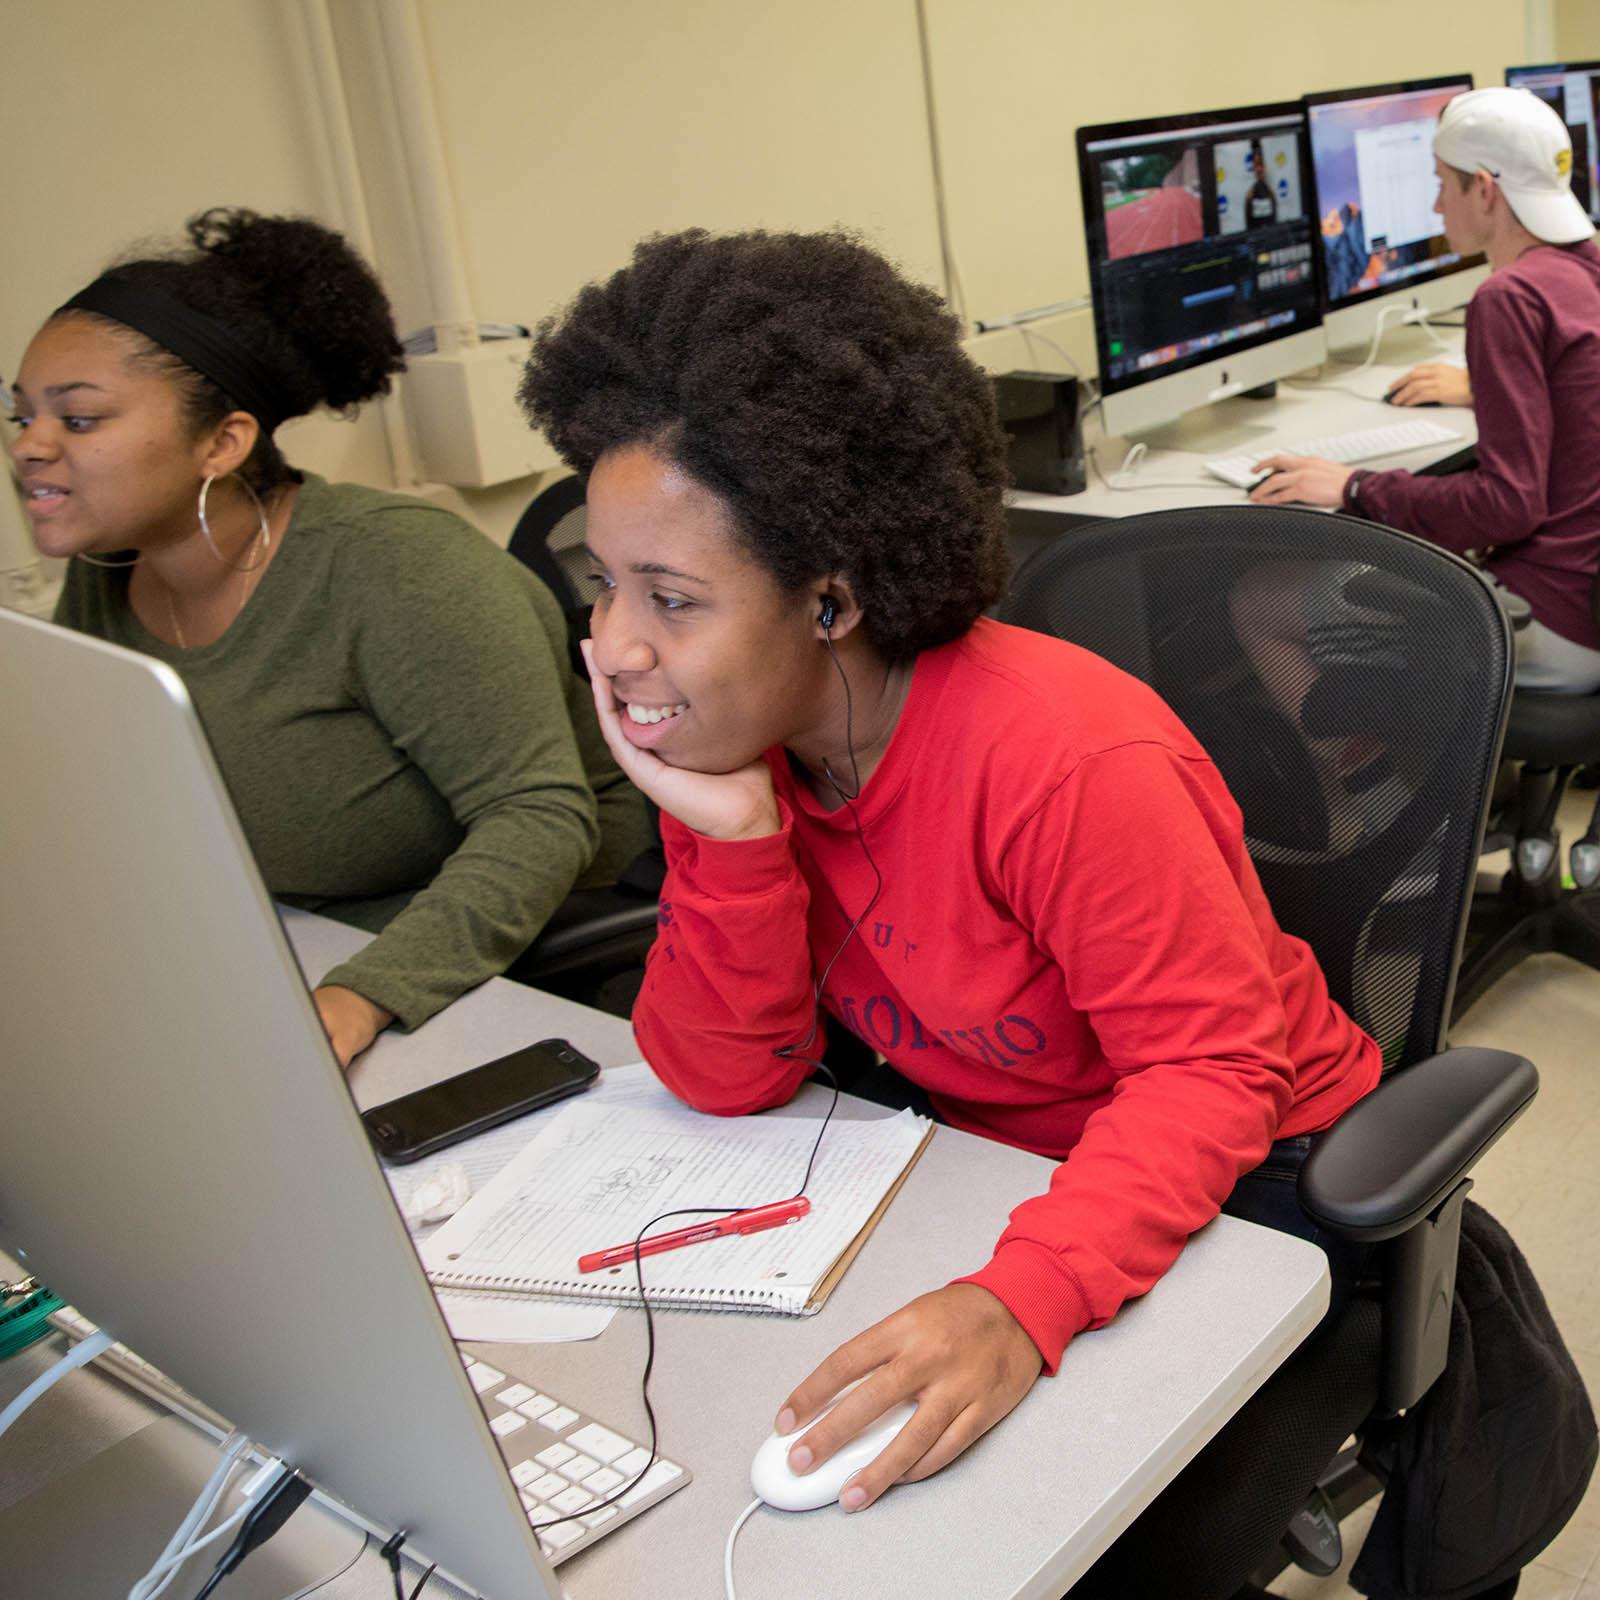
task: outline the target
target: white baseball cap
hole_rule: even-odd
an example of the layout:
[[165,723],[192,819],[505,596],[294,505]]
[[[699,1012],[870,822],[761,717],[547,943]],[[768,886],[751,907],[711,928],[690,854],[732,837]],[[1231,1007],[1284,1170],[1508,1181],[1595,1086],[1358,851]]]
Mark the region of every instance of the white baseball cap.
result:
[[1572,143],[1560,116],[1543,100],[1525,88],[1493,87],[1462,92],[1445,106],[1432,143],[1435,156],[1447,165],[1468,172],[1485,171],[1495,178],[1514,215],[1530,233],[1545,243],[1570,244],[1592,237],[1594,224],[1571,190]]

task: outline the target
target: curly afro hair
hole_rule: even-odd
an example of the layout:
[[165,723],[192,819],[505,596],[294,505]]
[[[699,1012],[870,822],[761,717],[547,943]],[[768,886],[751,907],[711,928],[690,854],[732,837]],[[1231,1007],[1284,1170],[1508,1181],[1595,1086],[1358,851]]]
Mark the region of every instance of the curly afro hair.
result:
[[[340,235],[303,216],[261,216],[247,209],[213,208],[188,220],[187,244],[162,254],[124,259],[107,270],[107,278],[152,285],[225,325],[277,372],[295,406],[290,415],[305,415],[321,403],[341,411],[389,391],[391,377],[405,366],[387,296],[370,268]],[[141,335],[113,323],[140,346],[136,359],[169,375],[180,387],[191,426],[198,432],[214,425],[236,407],[220,387]],[[296,477],[264,430],[241,474],[260,492]],[[97,316],[74,309],[57,315]]]
[[748,552],[788,591],[835,572],[847,577],[863,610],[864,635],[886,660],[898,662],[962,635],[1003,590],[1008,573],[1003,514],[1006,450],[989,380],[960,347],[959,325],[932,291],[909,282],[878,254],[843,232],[710,234],[696,229],[642,241],[627,268],[581,291],[570,308],[541,325],[519,390],[523,409],[575,471],[587,476],[603,453],[641,444],[671,459],[727,502]]

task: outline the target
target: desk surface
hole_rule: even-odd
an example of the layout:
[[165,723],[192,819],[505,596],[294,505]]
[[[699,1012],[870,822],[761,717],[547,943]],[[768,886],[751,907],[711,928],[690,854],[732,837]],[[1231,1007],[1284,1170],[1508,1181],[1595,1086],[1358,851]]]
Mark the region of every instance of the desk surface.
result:
[[[1470,408],[1434,407],[1412,409],[1385,405],[1378,397],[1402,375],[1425,361],[1464,365],[1460,330],[1438,330],[1444,348],[1420,329],[1408,327],[1386,333],[1377,363],[1358,374],[1355,362],[1329,361],[1322,369],[1279,383],[1275,400],[1230,399],[1189,414],[1180,423],[1151,436],[1148,454],[1138,463],[1129,488],[1111,489],[1090,466],[1088,489],[1078,495],[1056,496],[1016,490],[1009,499],[1017,506],[1097,519],[1196,505],[1243,504],[1246,493],[1208,476],[1203,461],[1236,454],[1265,455],[1304,440],[1424,419],[1459,432],[1460,440],[1359,463],[1371,469],[1418,468],[1476,441],[1475,415]],[[1085,442],[1107,476],[1119,467],[1132,441],[1090,431]],[[1347,384],[1359,394],[1334,386]]]
[[[745,1526],[735,1555],[741,1600],[792,1600],[801,1573],[814,1588],[831,1568],[848,1569],[854,1592],[1055,1599],[1298,1343],[1320,1316],[1328,1294],[1324,1257],[1309,1243],[1222,1217],[1195,1237],[1163,1282],[1104,1329],[1073,1343],[1058,1377],[1041,1380],[1019,1408],[948,1469],[922,1484],[897,1488],[865,1514],[760,1512]],[[654,1393],[665,1449],[692,1467],[695,1481],[637,1521],[557,1570],[573,1600],[639,1595],[702,1596],[718,1593],[726,1531],[751,1497],[747,1467],[784,1393],[835,1345],[918,1294],[982,1263],[1014,1204],[1045,1187],[1051,1162],[943,1127],[822,1315],[799,1320],[698,1312],[659,1313]],[[548,1034],[565,1034],[607,1067],[637,1058],[628,1024],[519,986],[494,979],[408,1037],[386,1035],[350,1074],[355,1098],[365,1106]],[[644,1334],[638,1314],[622,1310],[599,1340],[563,1345],[474,1347],[496,1366],[569,1399],[626,1430],[644,1431],[638,1390]],[[147,1411],[107,1378],[76,1372],[38,1406],[53,1440],[48,1459],[0,1466],[1,1505],[139,1427]],[[311,982],[367,937],[324,919],[289,912],[285,923]],[[328,1600],[384,1600],[388,1571],[373,1553],[318,1593]],[[0,1366],[1,1403],[54,1357],[53,1340]],[[825,1093],[811,1088],[786,1112],[815,1114]],[[840,1116],[881,1116],[881,1109],[846,1097]]]

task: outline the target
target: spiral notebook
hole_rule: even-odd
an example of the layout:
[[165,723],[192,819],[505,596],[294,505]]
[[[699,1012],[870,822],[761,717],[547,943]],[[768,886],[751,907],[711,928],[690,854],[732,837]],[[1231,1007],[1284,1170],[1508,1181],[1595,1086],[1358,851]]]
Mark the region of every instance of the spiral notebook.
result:
[[[687,1110],[590,1105],[577,1101],[552,1120],[506,1167],[419,1247],[430,1281],[442,1288],[638,1303],[634,1266],[579,1275],[578,1256],[632,1239],[644,1224],[661,1213],[685,1207],[750,1207],[789,1197],[798,1190],[820,1123],[818,1119],[768,1117],[718,1118]],[[651,1304],[809,1314],[819,1309],[892,1200],[933,1133],[933,1123],[909,1112],[870,1121],[831,1120],[827,1125],[806,1192],[813,1209],[800,1221],[753,1235],[719,1238],[643,1258],[644,1282]],[[694,1218],[680,1215],[654,1231],[683,1227]]]

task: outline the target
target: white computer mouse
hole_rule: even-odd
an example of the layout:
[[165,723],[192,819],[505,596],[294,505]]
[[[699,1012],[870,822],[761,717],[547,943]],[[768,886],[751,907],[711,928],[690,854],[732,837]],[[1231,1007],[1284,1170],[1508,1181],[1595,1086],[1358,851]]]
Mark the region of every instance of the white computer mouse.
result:
[[805,1474],[794,1474],[787,1461],[791,1445],[819,1421],[822,1414],[787,1435],[772,1435],[758,1450],[751,1467],[751,1484],[757,1496],[769,1506],[786,1511],[812,1510],[837,1501],[847,1479],[873,1461],[909,1421],[916,1409],[915,1401],[905,1401],[892,1408],[815,1469]]

